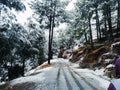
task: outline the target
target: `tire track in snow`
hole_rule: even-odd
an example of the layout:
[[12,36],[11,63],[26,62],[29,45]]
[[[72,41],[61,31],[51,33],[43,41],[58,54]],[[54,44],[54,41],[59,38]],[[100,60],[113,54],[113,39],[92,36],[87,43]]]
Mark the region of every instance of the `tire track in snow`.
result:
[[59,67],[56,80],[57,86],[57,90],[59,90],[59,85],[60,73],[60,69]]
[[75,75],[80,76],[78,77],[82,78],[83,81],[93,89],[91,90],[99,90],[89,82],[86,80],[87,79],[83,77],[75,71],[70,67],[69,67],[67,63],[62,59],[62,62],[64,62],[68,68],[69,71],[73,77],[76,83],[80,88],[80,90],[84,90],[84,89],[80,83],[78,79]]
[[[79,81],[79,79],[75,78],[75,77],[71,72],[69,69],[69,67],[70,65],[63,60],[62,59],[62,64],[64,61],[65,66],[64,64],[65,67],[62,67],[62,70],[65,77],[66,81],[68,85],[67,85],[69,88],[69,90],[85,90]],[[71,79],[67,77],[70,75],[73,80],[73,83],[74,81],[77,86],[75,87],[73,87],[73,84],[69,83],[72,82],[69,80]],[[70,73],[68,75],[66,74],[67,72],[68,71]],[[64,70],[68,70],[66,71]],[[74,85],[74,86],[75,86],[76,85]]]
[[[62,64],[64,61],[64,63],[67,68],[63,67],[62,68],[63,73],[65,77],[66,83],[67,81],[67,85],[69,89],[70,90],[85,90],[79,81],[79,79],[77,79],[74,75],[69,69],[70,69],[68,64],[62,59],[61,58]],[[77,86],[78,87],[73,87],[73,85],[71,85],[70,81],[70,77],[69,79],[67,74],[66,73],[68,72],[65,72],[65,68],[67,70],[68,70],[70,76],[71,74],[71,79],[72,77],[74,81]]]
[[73,69],[69,68],[69,70],[74,77],[74,78],[78,79],[75,77],[75,74],[84,80],[86,84],[87,84],[94,90],[99,90],[89,82],[86,80],[87,79],[83,77],[75,71]]
[[81,90],[85,90],[79,81],[77,77],[76,79],[75,73],[72,72],[68,66],[68,69],[74,79],[76,83],[80,89]]
[[[67,86],[69,90],[85,90],[85,88],[84,88],[85,86],[82,85],[81,83],[83,83],[84,82],[87,86],[91,88],[90,90],[99,90],[95,86],[93,86],[93,84],[90,83],[88,80],[86,80],[86,78],[85,78],[79,74],[70,67],[71,66],[62,59],[59,61],[60,66],[64,76],[67,84]],[[73,85],[70,83],[70,78],[68,78],[68,75],[66,74],[67,72],[65,70],[68,70],[69,71],[69,73],[71,75],[74,81],[79,88],[79,89],[77,88],[77,89],[73,89],[74,88]],[[80,79],[82,79],[82,81],[80,82]],[[78,77],[80,77],[79,79]],[[67,68],[64,68],[67,67]],[[82,81],[84,81],[82,82]],[[64,64],[64,65],[63,65]]]
[[70,82],[70,77],[69,79],[66,73],[68,73],[64,71],[65,67],[68,67],[68,65],[62,58],[59,62],[61,68],[60,69],[62,74],[61,75],[63,74],[66,84],[66,85],[68,89],[69,90],[74,90],[73,87]]
[[69,78],[68,80],[67,76],[64,71],[62,67],[61,69],[65,78],[66,83],[68,88],[68,90],[74,90],[71,88],[73,88],[71,84],[70,83]]
[[[48,75],[48,77],[45,77],[45,79],[38,83],[37,84],[36,89],[34,90],[59,90],[58,87],[58,83],[59,85],[58,80],[60,76],[60,67],[55,67],[57,68],[50,69]],[[54,78],[53,78],[49,81],[50,80],[47,80],[51,77],[53,77],[53,74],[54,72],[55,74]],[[47,70],[47,72],[48,72],[48,71]],[[48,79],[47,79],[47,78],[48,78]]]
[[58,62],[58,66],[59,68],[57,74],[56,83],[57,81],[57,90],[69,90],[68,86],[67,88],[67,83],[65,79],[65,76],[63,74],[62,68],[65,66],[63,62],[60,60]]

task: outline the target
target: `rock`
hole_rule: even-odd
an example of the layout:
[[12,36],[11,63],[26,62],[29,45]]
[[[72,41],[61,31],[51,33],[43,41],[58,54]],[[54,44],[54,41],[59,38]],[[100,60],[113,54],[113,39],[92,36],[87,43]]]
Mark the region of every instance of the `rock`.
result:
[[115,54],[120,55],[120,41],[115,43],[114,42],[111,46],[111,50],[112,48],[113,53],[117,53]]
[[75,51],[73,52],[71,57],[70,60],[71,62],[75,62],[79,60],[80,60],[80,57],[81,59],[83,52],[84,54],[85,47],[80,47]]
[[99,48],[94,50],[91,52],[90,52],[84,56],[83,62],[86,63],[93,63],[94,61],[98,61],[98,58],[104,53],[109,51],[109,47],[105,46],[103,46]]
[[114,64],[110,64],[106,66],[105,71],[104,69],[105,75],[106,75],[110,78],[116,77],[115,76],[115,65]]
[[102,64],[103,67],[105,67],[110,64],[113,64],[115,62],[116,54],[110,53],[112,52],[107,52],[109,53],[106,53],[102,55],[100,56],[102,57],[100,57],[98,62]]

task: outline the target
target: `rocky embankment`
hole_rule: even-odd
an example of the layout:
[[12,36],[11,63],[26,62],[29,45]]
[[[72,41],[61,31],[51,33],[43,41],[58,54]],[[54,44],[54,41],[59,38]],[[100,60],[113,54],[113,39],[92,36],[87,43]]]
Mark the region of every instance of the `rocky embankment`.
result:
[[118,56],[119,54],[120,56],[120,39],[115,40],[112,44],[101,44],[97,43],[97,45],[93,48],[95,49],[90,49],[92,48],[88,45],[83,46],[78,48],[74,53],[73,51],[72,57],[70,59],[71,62],[77,62],[78,60],[80,68],[89,68],[94,70],[97,69],[105,68],[104,72],[105,72],[106,75],[110,77],[110,78],[115,77],[114,70],[114,65],[115,61]]

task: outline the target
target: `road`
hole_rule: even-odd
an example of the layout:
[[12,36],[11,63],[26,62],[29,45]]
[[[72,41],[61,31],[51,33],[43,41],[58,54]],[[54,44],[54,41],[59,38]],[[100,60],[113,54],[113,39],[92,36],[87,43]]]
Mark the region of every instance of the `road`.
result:
[[[71,66],[73,65],[67,62],[63,59],[59,59],[48,69],[43,70],[30,75],[31,76],[27,76],[23,78],[18,79],[15,81],[14,79],[11,83],[11,89],[8,90],[106,90],[107,90],[107,86],[105,82],[109,83],[109,81],[104,79],[104,78],[101,77],[96,75],[93,73],[89,72],[85,72],[84,70],[80,72],[76,71],[77,70],[73,67]],[[25,79],[24,80],[24,81],[21,80]],[[5,89],[7,90],[9,89]]]

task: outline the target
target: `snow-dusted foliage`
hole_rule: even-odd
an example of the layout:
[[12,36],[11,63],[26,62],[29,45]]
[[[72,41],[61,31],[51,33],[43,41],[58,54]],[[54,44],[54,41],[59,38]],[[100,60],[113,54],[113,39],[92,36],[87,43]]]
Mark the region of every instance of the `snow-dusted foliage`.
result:
[[64,46],[65,49],[69,49],[73,48],[73,47],[76,43],[75,44],[74,32],[70,26],[69,29],[63,30],[65,31],[60,30],[59,32],[58,41],[59,43],[58,44],[59,48],[60,46]]
[[28,22],[28,27],[29,33],[28,38],[32,44],[33,47],[35,47],[31,49],[35,51],[33,52],[38,52],[37,56],[35,57],[34,58],[39,62],[37,63],[42,64],[44,62],[45,58],[45,48],[47,48],[45,45],[46,40],[45,42],[45,36],[44,32],[40,27],[39,23],[34,20],[35,19],[30,19],[29,24]]
[[[8,28],[12,25],[11,24],[17,21],[15,15],[13,14],[12,13],[9,8],[4,5],[0,4],[0,26],[3,26],[7,28]],[[5,24],[7,26],[4,26]]]
[[[36,66],[38,64],[38,60],[43,60],[44,58],[44,41],[44,34],[39,27],[35,24],[34,23],[33,27],[27,27],[23,26],[17,22],[17,19],[15,15],[11,12],[10,8],[7,7],[9,6],[0,3],[0,78],[1,76],[0,81],[5,80],[12,79],[24,74],[24,71],[27,70],[31,69],[31,68]],[[25,68],[28,64],[29,66],[29,68]],[[15,77],[15,72],[18,73]],[[29,60],[29,62],[28,63],[25,61]],[[33,31],[28,31],[28,30],[32,30]],[[42,58],[38,58],[41,57],[42,55]],[[42,45],[42,49],[41,47]]]
[[5,5],[11,9],[13,8],[18,11],[21,11],[25,9],[25,5],[20,1],[22,0],[0,0],[0,4],[1,4]]

